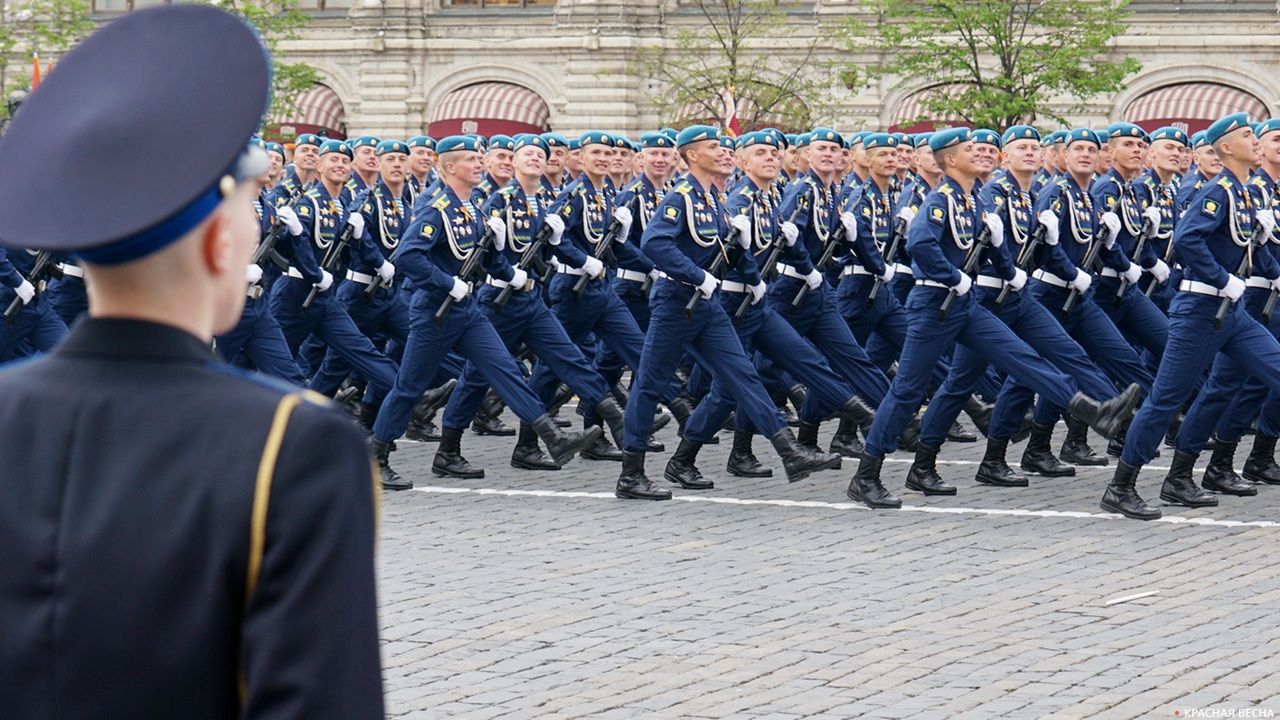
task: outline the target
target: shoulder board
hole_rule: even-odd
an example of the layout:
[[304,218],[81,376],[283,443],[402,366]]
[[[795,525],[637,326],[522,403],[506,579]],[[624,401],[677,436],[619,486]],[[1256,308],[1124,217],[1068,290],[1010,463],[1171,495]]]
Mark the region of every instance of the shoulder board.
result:
[[1219,177],[1217,180],[1217,184],[1224,188],[1230,189],[1232,185],[1231,184],[1230,180],[1224,177]]
[[672,191],[677,193],[684,194],[688,194],[692,189],[692,185],[686,181],[682,181],[674,187]]
[[321,197],[320,193],[318,188],[313,186],[306,191],[305,195],[310,198],[316,199],[320,199]]
[[345,183],[345,187],[353,191],[357,190],[357,187],[354,179],[350,179]]
[[624,190],[638,193],[641,189],[642,183],[642,179],[638,177],[625,186]]
[[938,192],[944,195],[951,195],[954,191],[951,185],[941,184],[937,189]]
[[749,198],[754,196],[754,190],[745,183],[741,184],[736,191],[736,194],[744,196]]
[[1003,189],[1008,190],[1012,188],[1011,182],[1006,175],[1002,175],[997,178],[993,184]]
[[445,210],[449,204],[449,199],[443,192],[431,199],[431,206],[438,210]]
[[500,195],[509,196],[507,197],[514,195],[515,191],[514,186],[507,185],[509,186],[505,186],[498,191]]

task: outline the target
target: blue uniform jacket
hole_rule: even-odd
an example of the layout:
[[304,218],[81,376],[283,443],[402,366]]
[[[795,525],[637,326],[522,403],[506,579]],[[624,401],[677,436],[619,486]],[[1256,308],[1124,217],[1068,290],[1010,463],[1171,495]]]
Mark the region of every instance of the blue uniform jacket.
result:
[[814,269],[814,262],[821,257],[825,244],[839,221],[837,211],[838,192],[836,188],[824,184],[812,170],[796,178],[784,193],[779,214],[782,218],[794,218],[793,222],[799,231],[799,235],[794,245],[785,249],[782,254],[782,262],[794,266],[800,274],[807,274]]
[[854,255],[847,258],[846,264],[858,263],[866,270],[877,276],[884,275],[886,265],[883,255],[892,243],[892,234],[897,210],[888,191],[882,191],[874,181],[869,181],[865,185],[858,200],[851,209],[856,218],[857,236],[850,245]]
[[[550,211],[560,214],[565,224],[564,238],[587,256],[594,254],[595,246],[612,225],[614,210],[617,206],[609,189],[613,186],[606,177],[603,188],[597,189],[584,173],[568,185],[563,193],[553,202]],[[643,264],[644,260],[636,257],[641,251],[621,236],[610,249],[619,262]]]
[[[323,183],[316,183],[295,203],[297,215],[302,226],[302,234],[292,237],[292,242],[286,247],[278,248],[307,281],[318,284],[322,277],[320,264],[323,260],[325,253],[346,227],[350,209],[330,196]],[[384,259],[367,232],[360,237],[354,238],[348,247],[343,262],[347,267],[377,267]],[[362,203],[363,195],[355,200]]]
[[[1070,174],[1061,174],[1054,182],[1043,189],[1036,201],[1035,216],[1047,210],[1058,218],[1059,241],[1056,245],[1044,247],[1037,252],[1037,263],[1040,268],[1066,281],[1074,280],[1096,234],[1100,243],[1105,230],[1100,221],[1100,214],[1091,197]],[[1111,249],[1100,248],[1098,255],[1104,265],[1120,271],[1128,269],[1129,261],[1118,248],[1118,244]],[[1084,272],[1093,272],[1091,267]]]
[[981,264],[980,274],[1012,280],[1017,259],[1026,243],[1038,228],[1039,223],[1033,211],[1033,202],[1029,192],[1021,187],[1016,178],[1009,173],[1000,173],[978,191],[979,211],[999,216],[1005,228],[1005,242],[998,252],[1001,257],[999,263],[992,262],[990,258],[998,253],[993,252]]
[[400,196],[396,197],[381,179],[365,197],[359,208],[365,222],[365,236],[361,241],[379,249],[379,259],[377,264],[368,264],[364,255],[354,258],[350,267],[352,271],[368,274],[374,273],[384,259],[389,259],[398,246],[404,231],[412,220],[408,188],[404,187]]
[[658,269],[675,281],[695,286],[700,285],[718,253],[728,253],[728,261],[723,267],[732,268],[743,264],[740,269],[758,282],[759,272],[749,254],[732,250],[737,244],[725,245],[721,240],[729,237],[730,230],[727,198],[716,188],[704,189],[692,175],[687,175],[664,198],[643,236],[644,251]]
[[[958,285],[965,260],[983,226],[975,197],[967,192],[952,178],[945,177],[928,195],[919,213],[909,226],[907,244],[912,260],[913,275],[918,279],[927,279],[952,287]],[[1000,265],[1008,265],[1008,255],[989,245],[983,256]],[[1000,276],[1012,278],[1012,269],[1008,268]]]
[[[399,273],[403,274],[417,291],[443,295],[452,289],[454,279],[483,236],[486,229],[478,208],[468,200],[460,200],[455,192],[447,185],[441,183],[432,200],[428,201],[406,230],[393,258]],[[505,281],[512,280],[513,270],[500,252],[488,252],[482,260],[482,265],[491,277]]]
[[[1151,242],[1144,243],[1139,256],[1135,257],[1137,242],[1142,232],[1144,224],[1143,212],[1145,208],[1131,182],[1125,181],[1114,168],[1095,180],[1090,189],[1090,193],[1096,207],[1100,208],[1100,212],[1113,212],[1120,218],[1121,226],[1116,241],[1116,246],[1128,260],[1137,262],[1141,267],[1151,268],[1157,259],[1156,249]],[[1128,265],[1120,270],[1128,270]]]
[[[1205,183],[1187,206],[1175,230],[1173,241],[1188,279],[1207,283],[1219,289],[1226,287],[1229,274],[1236,273],[1252,237],[1259,208],[1252,195],[1226,167],[1212,181]],[[1280,275],[1280,271],[1271,252],[1253,250],[1253,275],[1274,279]]]
[[[541,231],[544,225],[544,219],[549,208],[541,199],[541,193],[536,191],[533,197],[526,195],[518,181],[513,179],[510,183],[489,197],[482,207],[482,214],[486,217],[499,217],[507,226],[507,236],[503,256],[504,261],[513,267],[518,263],[519,258]],[[545,262],[553,253],[562,263],[579,268],[585,261],[586,255],[572,244],[561,241],[557,246],[545,245],[542,251],[542,258]]]
[[[630,230],[629,242],[635,247],[643,249],[642,242],[644,230],[651,221],[654,213],[665,195],[665,190],[657,189],[645,175],[641,175],[625,186],[615,197],[615,206],[633,208],[633,220]],[[634,254],[628,253],[623,257],[618,257],[618,268],[645,273],[650,272],[655,266],[641,251]]]
[[723,279],[753,286],[762,280],[761,273],[768,270],[760,266],[771,250],[773,243],[781,240],[778,236],[778,228],[781,221],[777,216],[777,204],[780,198],[775,184],[763,190],[745,175],[736,188],[727,198],[727,213],[729,217],[745,213],[750,219],[752,224],[751,263],[744,263],[729,269],[724,275]]

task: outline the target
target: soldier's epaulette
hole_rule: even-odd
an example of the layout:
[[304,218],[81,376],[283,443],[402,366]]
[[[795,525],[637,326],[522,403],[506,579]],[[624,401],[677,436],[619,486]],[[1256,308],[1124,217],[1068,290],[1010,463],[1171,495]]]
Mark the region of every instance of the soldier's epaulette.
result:
[[1012,190],[1012,184],[1007,175],[1002,174],[994,180],[994,184],[1002,189],[1008,191]]
[[741,195],[745,197],[750,198],[754,196],[754,191],[748,183],[743,183],[736,189],[736,194]]
[[445,210],[449,204],[448,196],[442,191],[439,191],[430,201],[431,207],[441,211]]
[[515,191],[515,187],[511,185],[507,185],[502,188],[498,191],[498,194],[503,196],[510,197],[514,195]]
[[318,200],[321,199],[319,188],[317,186],[313,186],[305,192],[305,196],[311,198]]
[[951,195],[954,191],[952,186],[947,184],[940,184],[937,189],[938,193],[945,195]]
[[624,191],[629,191],[635,193],[641,192],[642,182],[642,177],[637,177],[625,186]]
[[1217,180],[1217,184],[1224,188],[1230,189],[1232,185],[1228,179],[1224,177],[1218,177]]
[[686,196],[692,189],[692,185],[686,181],[681,181],[673,187],[672,192],[678,193]]
[[348,179],[345,184],[345,187],[354,192],[358,189],[355,181],[352,177],[352,179]]

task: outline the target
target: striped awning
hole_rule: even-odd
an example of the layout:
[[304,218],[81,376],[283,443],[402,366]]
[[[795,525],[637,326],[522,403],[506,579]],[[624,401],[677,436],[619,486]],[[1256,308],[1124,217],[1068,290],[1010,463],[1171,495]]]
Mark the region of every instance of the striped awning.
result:
[[345,112],[343,104],[337,93],[327,86],[318,84],[299,95],[294,104],[294,111],[286,118],[276,118],[281,135],[288,139],[303,133],[319,133],[328,137],[345,138],[346,133]]
[[500,82],[485,82],[464,87],[452,92],[429,111],[429,134],[436,136],[456,132],[478,132],[482,134],[507,133],[518,127],[517,132],[541,132],[549,130],[550,111],[546,102],[535,92],[519,85]]
[[1250,93],[1230,86],[1214,83],[1185,83],[1163,87],[1143,95],[1132,102],[1123,113],[1124,120],[1138,124],[1149,131],[1165,125],[1183,125],[1188,132],[1197,132],[1223,116],[1238,112],[1246,112],[1253,121],[1269,118],[1266,104]]
[[933,130],[935,126],[955,123],[956,119],[940,118],[933,118],[925,106],[926,101],[938,93],[958,94],[964,90],[965,85],[947,85],[926,88],[911,95],[901,101],[891,117],[889,131],[894,132],[919,132]]

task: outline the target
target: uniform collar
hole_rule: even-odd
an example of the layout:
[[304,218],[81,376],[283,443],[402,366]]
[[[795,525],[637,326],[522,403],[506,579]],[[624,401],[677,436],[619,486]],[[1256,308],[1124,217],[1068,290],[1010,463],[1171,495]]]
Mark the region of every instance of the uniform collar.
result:
[[170,325],[136,319],[87,317],[74,324],[67,336],[54,352],[57,357],[96,357],[119,360],[189,362],[202,363],[217,362],[217,358],[208,344],[187,332]]

